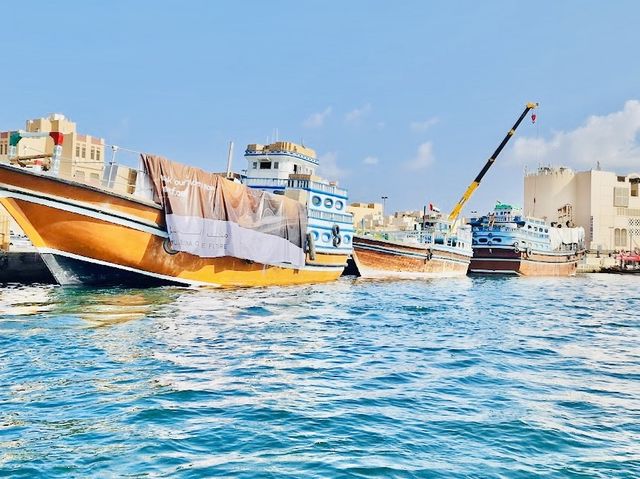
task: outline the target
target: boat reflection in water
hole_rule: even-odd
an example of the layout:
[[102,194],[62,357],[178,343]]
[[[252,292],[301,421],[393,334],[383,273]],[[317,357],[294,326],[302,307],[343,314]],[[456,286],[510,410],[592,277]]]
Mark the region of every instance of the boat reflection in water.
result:
[[86,327],[106,327],[155,316],[161,310],[175,301],[185,290],[181,288],[168,287],[135,289],[119,288],[108,289],[78,288],[54,288],[50,298],[54,303],[52,314],[71,316],[81,319]]

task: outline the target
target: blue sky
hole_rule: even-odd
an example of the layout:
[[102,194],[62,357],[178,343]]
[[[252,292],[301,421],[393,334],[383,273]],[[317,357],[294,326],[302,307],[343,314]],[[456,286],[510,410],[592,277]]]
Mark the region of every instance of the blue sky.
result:
[[522,168],[561,163],[579,169],[595,168],[595,162],[622,173],[640,170],[637,135],[640,130],[640,63],[638,59],[640,3],[632,1],[485,1],[193,1],[116,1],[48,2],[31,1],[4,18],[0,36],[3,54],[1,130],[22,128],[26,119],[60,111],[78,123],[81,132],[105,137],[108,143],[155,153],[215,171],[224,169],[228,140],[236,141],[235,166],[245,165],[240,155],[246,143],[265,142],[277,130],[280,138],[301,142],[317,150],[327,176],[336,176],[355,201],[377,201],[388,195],[387,209],[416,209],[431,201],[449,211],[528,102],[540,101],[537,125],[526,120],[466,209],[487,210],[495,200],[522,202]]

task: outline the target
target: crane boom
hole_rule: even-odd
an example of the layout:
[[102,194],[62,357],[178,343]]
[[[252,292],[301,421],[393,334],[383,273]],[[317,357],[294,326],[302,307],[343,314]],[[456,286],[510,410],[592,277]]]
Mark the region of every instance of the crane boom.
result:
[[527,103],[526,107],[511,129],[508,132],[505,137],[486,163],[480,172],[466,190],[459,201],[456,204],[449,215],[448,219],[453,222],[456,221],[464,205],[469,199],[478,187],[481,181],[496,159],[513,135],[520,124],[530,110],[537,108],[538,103]]

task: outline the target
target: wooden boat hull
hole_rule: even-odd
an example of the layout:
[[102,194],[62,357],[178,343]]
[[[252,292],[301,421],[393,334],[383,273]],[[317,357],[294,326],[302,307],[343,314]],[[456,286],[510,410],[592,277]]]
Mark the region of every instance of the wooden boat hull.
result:
[[556,252],[517,251],[513,248],[487,247],[475,247],[469,270],[469,274],[499,274],[529,276],[572,276],[576,274],[577,265],[582,253],[571,252],[555,253]]
[[332,281],[339,277],[346,263],[347,255],[318,254],[313,261],[308,258],[305,267],[298,269],[284,265],[272,266],[232,257],[203,258],[170,249],[164,224],[162,210],[155,204],[113,194],[108,191],[0,165],[0,202],[14,218],[40,253],[58,283],[99,285],[122,284],[140,286],[163,284],[218,286],[259,286],[299,284]]
[[471,254],[466,255],[438,245],[433,245],[429,247],[376,239],[367,237],[355,236],[353,241],[354,255],[354,261],[361,277],[370,278],[405,278],[409,279],[464,276],[467,272]]

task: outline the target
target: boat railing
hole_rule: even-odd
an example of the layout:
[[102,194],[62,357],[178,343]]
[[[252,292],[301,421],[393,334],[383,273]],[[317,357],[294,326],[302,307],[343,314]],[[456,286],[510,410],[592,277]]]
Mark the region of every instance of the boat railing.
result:
[[425,230],[393,231],[384,231],[358,230],[356,233],[361,236],[368,237],[375,239],[404,243],[414,243],[424,245],[437,244],[450,246],[454,247],[461,242],[471,245],[471,235],[469,231],[459,232],[461,234],[445,231],[441,231],[434,228]]
[[88,160],[77,158],[70,158],[62,157],[58,158],[58,166],[56,171],[49,156],[38,161],[26,161],[22,158],[17,158],[9,163],[13,166],[46,176],[52,176],[60,179],[110,191],[122,195],[129,195],[149,201],[153,201],[154,189],[148,177],[141,164],[136,168],[112,161],[103,162],[98,160]]
[[288,179],[270,178],[245,178],[243,182],[246,186],[255,187],[283,188],[286,188],[288,185]]
[[310,179],[290,178],[245,178],[244,184],[251,187],[285,188],[301,189],[306,190],[315,190],[334,195],[347,197],[347,191],[334,185],[311,180]]
[[330,221],[344,223],[352,223],[353,217],[349,214],[345,214],[321,211],[309,209],[308,214],[309,218],[313,218],[318,219]]

